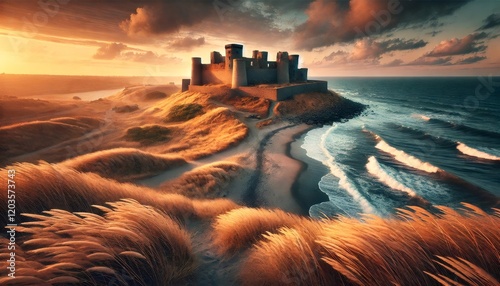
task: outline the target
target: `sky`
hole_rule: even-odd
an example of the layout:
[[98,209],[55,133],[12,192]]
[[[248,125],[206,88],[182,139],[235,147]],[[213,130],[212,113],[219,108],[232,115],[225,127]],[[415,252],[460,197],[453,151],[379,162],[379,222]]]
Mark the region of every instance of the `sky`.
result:
[[244,56],[250,57],[252,50],[268,51],[272,60],[279,50],[300,55],[300,66],[309,68],[310,76],[459,76],[500,75],[500,0],[253,0],[23,0],[0,0],[0,73],[31,74],[130,76],[190,76],[191,57],[202,57],[203,63],[208,63],[211,50],[224,53],[224,45],[230,43],[244,44]]

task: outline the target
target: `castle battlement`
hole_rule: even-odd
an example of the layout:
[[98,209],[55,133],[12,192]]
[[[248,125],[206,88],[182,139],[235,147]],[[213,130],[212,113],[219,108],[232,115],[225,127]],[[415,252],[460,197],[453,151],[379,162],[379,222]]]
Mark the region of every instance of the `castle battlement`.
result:
[[[183,80],[183,91],[190,90],[203,91],[203,86],[223,85],[230,86],[233,91],[241,91],[243,87],[247,94],[251,88],[261,85],[280,85],[289,89],[293,87],[298,90],[303,91],[304,89],[313,92],[327,92],[326,82],[308,81],[308,68],[299,68],[299,55],[290,55],[285,51],[277,53],[276,61],[268,61],[268,52],[264,51],[254,50],[251,58],[243,57],[243,45],[235,44],[229,44],[225,46],[225,57],[216,51],[210,52],[210,64],[202,64],[201,58],[197,57],[192,58],[191,80]],[[267,98],[275,100],[282,100],[276,91],[276,96],[264,96]],[[263,88],[259,87],[253,95],[251,91],[249,95],[259,96],[258,92],[263,93]],[[281,87],[276,86],[269,89],[277,90]],[[293,96],[293,91],[290,91],[285,94]],[[305,87],[296,87],[303,83]],[[268,95],[272,93],[267,92]]]

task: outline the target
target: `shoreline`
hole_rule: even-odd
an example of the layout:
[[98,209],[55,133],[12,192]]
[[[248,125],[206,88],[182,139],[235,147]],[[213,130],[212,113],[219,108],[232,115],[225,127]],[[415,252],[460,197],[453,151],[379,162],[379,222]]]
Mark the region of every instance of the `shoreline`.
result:
[[309,211],[312,206],[329,200],[329,198],[319,187],[319,182],[321,181],[322,177],[328,174],[328,169],[321,163],[307,156],[306,150],[301,147],[304,142],[304,138],[308,132],[318,127],[316,126],[311,126],[310,128],[294,135],[291,141],[287,145],[286,155],[297,161],[301,164],[301,168],[295,179],[291,189],[292,195],[299,204],[310,217]]
[[252,206],[278,208],[282,210],[305,216],[309,216],[309,210],[311,206],[328,200],[328,196],[321,191],[318,186],[319,181],[327,172],[326,168],[319,162],[317,162],[307,156],[305,152],[300,146],[304,140],[300,140],[309,131],[316,127],[306,124],[300,124],[279,128],[266,135],[270,136],[265,142],[261,142],[263,148],[261,157],[262,164],[258,167],[249,187],[245,193],[243,201],[248,205]]

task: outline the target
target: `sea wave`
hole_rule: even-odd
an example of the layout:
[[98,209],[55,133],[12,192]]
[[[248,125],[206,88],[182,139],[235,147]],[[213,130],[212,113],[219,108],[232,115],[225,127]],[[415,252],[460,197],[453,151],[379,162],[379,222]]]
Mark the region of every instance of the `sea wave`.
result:
[[378,134],[376,138],[379,140],[379,143],[374,147],[393,156],[395,160],[399,161],[401,163],[413,168],[429,173],[437,173],[440,169],[427,162],[424,162],[413,156],[408,154],[401,150],[394,148],[384,141]]
[[348,177],[344,171],[335,163],[335,158],[331,155],[329,151],[326,147],[326,138],[335,130],[336,126],[333,126],[325,133],[321,136],[321,140],[320,147],[327,159],[323,162],[329,169],[332,175],[333,175],[339,179],[339,186],[346,190],[361,207],[364,213],[368,213],[375,214],[376,212],[372,205],[368,201],[350,181]]
[[420,114],[412,114],[411,117],[424,120],[425,121],[430,121],[431,119],[430,117]]
[[411,196],[417,196],[415,191],[405,186],[392,177],[386,172],[382,168],[375,157],[371,156],[368,160],[366,167],[369,173],[373,175],[377,180],[395,190],[403,192]]
[[488,138],[500,138],[500,133],[494,131],[481,129],[479,128],[469,126],[464,124],[458,123],[451,121],[444,120],[436,118],[430,118],[428,121],[431,123],[438,124],[442,126],[468,134],[476,135]]
[[471,147],[463,143],[459,142],[456,143],[458,144],[456,148],[462,153],[469,156],[488,160],[500,161],[500,157],[498,156],[493,155]]

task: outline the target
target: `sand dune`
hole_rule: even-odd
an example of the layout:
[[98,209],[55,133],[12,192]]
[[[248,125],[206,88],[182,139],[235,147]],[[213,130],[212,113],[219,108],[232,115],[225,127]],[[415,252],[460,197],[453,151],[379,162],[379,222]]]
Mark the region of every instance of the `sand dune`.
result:
[[139,102],[159,100],[164,99],[173,94],[180,91],[179,87],[175,85],[168,85],[146,86],[141,86],[131,86],[126,88],[120,93],[116,95],[110,97],[110,99],[117,101],[128,101]]
[[145,152],[136,149],[118,148],[109,150],[101,151],[88,154],[65,161],[61,165],[71,168],[81,172],[88,172],[95,173],[103,177],[125,182],[140,179],[158,174],[160,172],[186,164],[186,161],[181,157],[174,155],[157,155]]
[[229,182],[237,176],[242,168],[242,166],[232,162],[217,162],[212,164],[208,164],[185,173],[176,179],[164,183],[161,189],[166,192],[171,193],[177,193],[192,198],[220,198],[227,195],[228,191],[226,188]]
[[21,123],[0,127],[0,136],[3,140],[0,143],[0,159],[2,161],[15,156],[32,152],[75,138],[82,136],[87,133],[96,128],[100,125],[101,121],[93,118],[87,118],[82,117],[78,118],[58,118],[45,121],[35,121],[27,123]]

